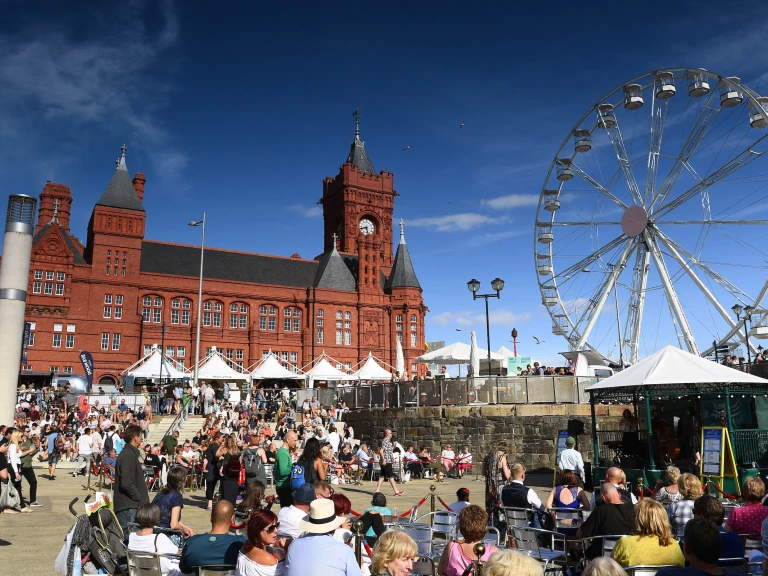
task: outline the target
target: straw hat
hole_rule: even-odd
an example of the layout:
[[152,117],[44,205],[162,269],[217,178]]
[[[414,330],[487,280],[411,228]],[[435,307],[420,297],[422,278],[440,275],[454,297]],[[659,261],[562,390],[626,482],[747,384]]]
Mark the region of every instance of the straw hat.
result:
[[310,514],[300,521],[299,528],[306,533],[317,534],[325,534],[331,532],[343,524],[346,519],[342,516],[336,516],[334,502],[329,499],[318,499],[310,503]]

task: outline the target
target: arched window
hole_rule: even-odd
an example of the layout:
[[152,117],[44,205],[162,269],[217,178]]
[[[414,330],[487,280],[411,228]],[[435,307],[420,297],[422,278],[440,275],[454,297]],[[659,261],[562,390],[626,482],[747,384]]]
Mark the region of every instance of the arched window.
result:
[[211,327],[222,327],[222,314],[223,306],[221,302],[215,301],[205,301],[203,305],[203,326]]
[[232,303],[230,306],[230,328],[238,328],[245,329],[248,325],[248,306],[243,303]]
[[396,327],[397,339],[403,344],[403,314],[396,314]]
[[187,299],[183,299],[181,302],[182,311],[181,309],[181,325],[189,325],[190,321],[191,300]]
[[317,343],[322,344],[324,341],[324,310],[318,309],[316,312],[316,333]]
[[144,296],[142,299],[142,314],[143,322],[162,323],[162,315],[163,299],[156,296]]
[[417,347],[417,325],[418,327],[417,317],[415,314],[411,314],[410,319],[410,337],[411,347]]

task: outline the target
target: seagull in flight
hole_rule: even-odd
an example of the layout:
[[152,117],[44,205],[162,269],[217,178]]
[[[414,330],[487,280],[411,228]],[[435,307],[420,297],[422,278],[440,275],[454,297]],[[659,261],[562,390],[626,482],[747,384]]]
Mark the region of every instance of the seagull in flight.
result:
[[465,119],[464,121],[463,119],[460,125],[460,129],[464,127],[465,123]]
[[533,336],[534,340],[535,340],[537,345],[546,342],[541,340],[535,336]]
[[404,148],[403,147],[403,151],[405,151],[414,147],[414,145],[409,145]]

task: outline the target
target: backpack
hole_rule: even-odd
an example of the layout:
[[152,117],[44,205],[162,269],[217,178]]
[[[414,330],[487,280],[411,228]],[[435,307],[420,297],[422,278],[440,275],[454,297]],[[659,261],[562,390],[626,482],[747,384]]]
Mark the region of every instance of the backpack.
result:
[[302,464],[297,462],[297,463],[293,465],[290,478],[291,482],[291,490],[294,491],[299,489],[305,482],[305,469]]
[[243,459],[246,478],[254,478],[266,485],[266,472],[262,461],[258,454],[258,449],[253,449],[249,448],[244,451]]
[[109,434],[106,439],[104,443],[104,453],[108,455],[110,451],[114,448],[114,443],[112,434]]
[[57,433],[56,437],[54,439],[54,450],[57,452],[63,452],[65,448],[65,443],[63,437],[61,433]]
[[226,477],[235,479],[239,479],[242,466],[239,457],[231,456],[227,465],[224,471]]

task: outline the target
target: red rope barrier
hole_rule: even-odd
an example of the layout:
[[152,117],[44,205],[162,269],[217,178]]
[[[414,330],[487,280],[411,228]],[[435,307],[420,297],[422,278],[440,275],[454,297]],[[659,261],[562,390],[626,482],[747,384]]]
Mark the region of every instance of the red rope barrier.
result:
[[360,518],[361,514],[353,510],[350,510],[350,513],[355,516]]
[[452,512],[454,512],[453,511],[448,504],[446,504],[442,498],[438,496],[439,497],[437,497],[440,503],[445,507],[447,511]]
[[372,559],[373,556],[372,551],[370,547],[367,542],[364,542],[364,546],[369,558]]
[[731,499],[738,499],[738,496],[733,495],[726,493],[719,488],[715,483],[710,480],[708,484],[714,487],[720,494],[726,498]]

